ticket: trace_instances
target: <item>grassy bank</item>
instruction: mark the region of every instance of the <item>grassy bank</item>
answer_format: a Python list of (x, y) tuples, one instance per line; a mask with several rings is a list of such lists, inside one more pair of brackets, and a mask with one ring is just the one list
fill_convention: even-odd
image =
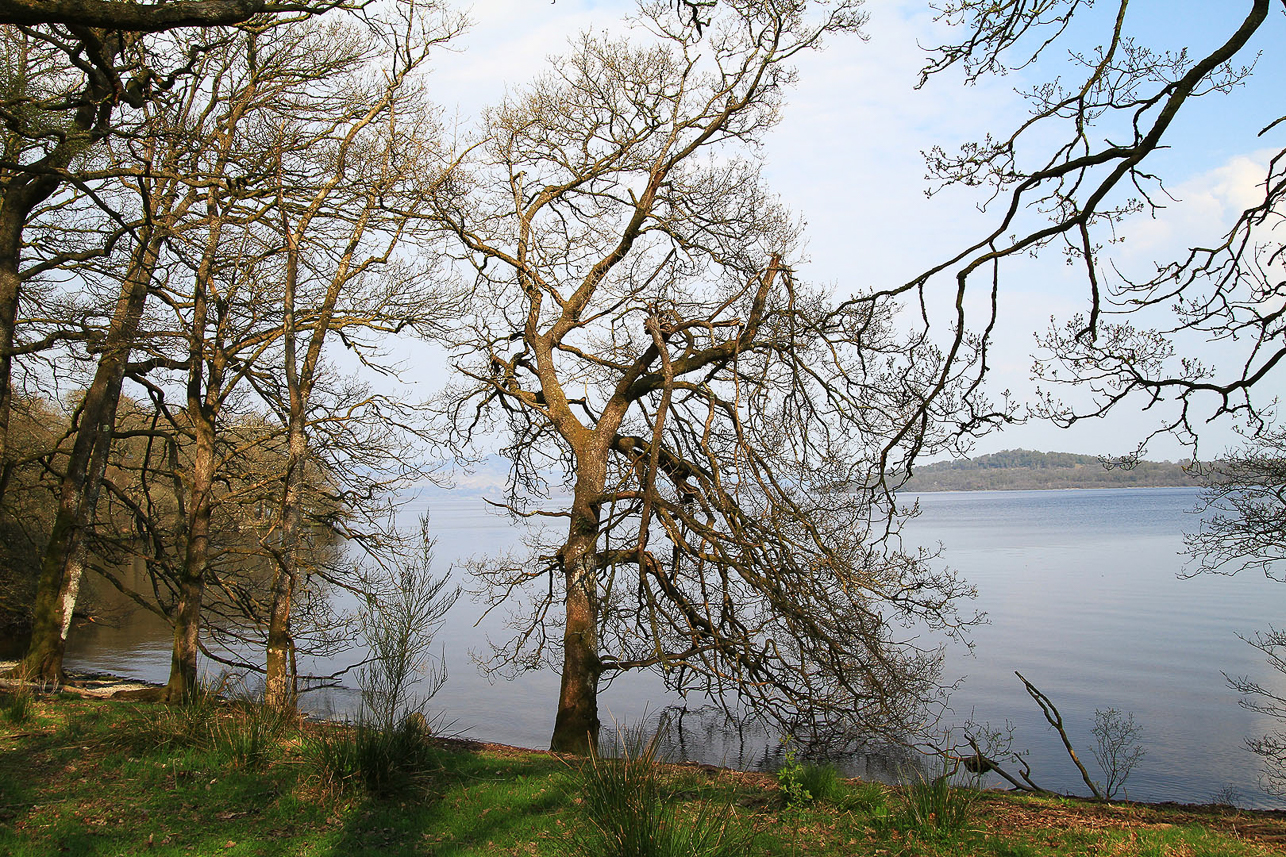
[(373, 752), (336, 727), (281, 722), (245, 706), (211, 704), (189, 714), (143, 704), (54, 696), (25, 701), (0, 695), (0, 855), (165, 855), (548, 855), (613, 853), (613, 840), (651, 834), (627, 829), (642, 800), (645, 828), (669, 830), (692, 853), (750, 855), (1262, 855), (1286, 852), (1286, 814), (1206, 808), (1104, 804), (919, 785), (901, 789), (837, 779), (824, 770), (803, 768), (784, 778), (682, 766), (658, 766), (637, 755), (632, 765), (557, 758), (548, 754), (403, 734), (390, 777), (366, 779), (344, 752)]

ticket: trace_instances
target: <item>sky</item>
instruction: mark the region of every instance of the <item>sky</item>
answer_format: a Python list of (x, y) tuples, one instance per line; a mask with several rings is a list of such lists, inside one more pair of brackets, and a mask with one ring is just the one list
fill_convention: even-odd
[[(992, 218), (977, 211), (978, 192), (959, 188), (927, 199), (922, 151), (938, 143), (949, 149), (990, 132), (1007, 133), (1026, 113), (1015, 89), (1063, 71), (1067, 51), (1054, 53), (1037, 68), (968, 86), (948, 74), (917, 91), (914, 86), (925, 55), (922, 47), (949, 39), (923, 2), (871, 1), (865, 40), (854, 36), (833, 37), (825, 49), (800, 61), (800, 79), (764, 149), (768, 185), (807, 223), (808, 261), (797, 273), (842, 295), (902, 281), (983, 235)], [(1231, 94), (1206, 97), (1180, 115), (1169, 148), (1154, 160), (1177, 200), (1156, 218), (1140, 216), (1127, 223), (1117, 261), (1127, 269), (1148, 270), (1153, 259), (1171, 257), (1191, 244), (1215, 238), (1254, 197), (1270, 153), (1286, 145), (1286, 125), (1257, 138), (1266, 117), (1286, 112), (1280, 82), (1286, 79), (1286, 52), (1270, 50), (1286, 38), (1286, 16), (1276, 7), (1257, 47), (1265, 50), (1250, 80)], [(632, 0), (480, 0), (466, 10), (474, 23), (452, 52), (439, 55), (430, 85), (436, 101), (466, 127), (482, 108), (532, 79), (580, 30), (620, 30)], [(1027, 400), (1035, 387), (1030, 375), (1035, 332), (1088, 307), (1087, 286), (1052, 256), (1017, 265), (1003, 281), (991, 386)], [(1126, 28), (1150, 46), (1201, 52), (1228, 37), (1249, 2), (1140, 0), (1131, 4)], [(1079, 424), (1068, 431), (1036, 420), (981, 439), (975, 454), (1017, 447), (1098, 454), (1129, 453), (1159, 422), (1155, 415), (1127, 407), (1108, 420)], [(1202, 431), (1201, 456), (1217, 455), (1236, 441), (1229, 424), (1219, 422)], [(1190, 454), (1175, 441), (1160, 437), (1149, 445), (1148, 458), (1184, 459)], [(1088, 49), (1099, 43), (1101, 21), (1086, 15), (1073, 35)], [(1264, 401), (1284, 385), (1278, 380), (1258, 393)]]

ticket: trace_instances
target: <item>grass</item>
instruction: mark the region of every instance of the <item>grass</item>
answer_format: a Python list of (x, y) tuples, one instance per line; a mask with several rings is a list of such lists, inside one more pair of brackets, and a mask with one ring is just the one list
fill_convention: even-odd
[[(341, 732), (338, 728), (288, 722), (275, 732), (256, 725), (237, 740), (217, 737), (254, 712), (226, 705), (186, 716), (157, 706), (37, 695), (21, 725), (0, 717), (0, 855), (296, 855), (310, 857), (364, 857), (368, 855), (564, 855), (592, 815), (588, 785), (595, 763), (545, 754), (457, 742), (430, 741), (405, 788), (386, 793), (359, 784), (329, 788), (307, 756), (318, 735)], [(652, 778), (659, 801), (685, 829), (695, 829), (703, 818), (726, 819), (727, 841), (740, 840), (743, 855), (888, 855), (892, 857), (1019, 857), (1097, 854), (1124, 857), (1257, 857), (1286, 851), (1286, 816), (1221, 808), (1185, 809), (974, 792), (968, 824), (950, 836), (936, 835), (902, 820), (907, 789), (839, 780), (832, 799), (787, 808), (773, 776), (653, 765), (638, 775)]]
[(440, 754), (423, 738), (420, 728), (409, 718), (392, 728), (382, 729), (367, 723), (322, 727), (312, 730), (303, 741), (303, 757), (325, 791), (337, 792), (359, 789), (378, 796), (391, 797), (410, 791), (437, 768)]
[(617, 754), (606, 758), (595, 754), (579, 765), (579, 801), (583, 811), (579, 829), (573, 839), (575, 851), (585, 857), (732, 857), (746, 853), (754, 835), (739, 824), (729, 798), (704, 788), (696, 799), (680, 800), (686, 790), (674, 777), (673, 768), (662, 764), (658, 756), (658, 735), (647, 740), (641, 731), (623, 734)]
[(22, 725), (30, 719), (34, 702), (34, 695), (28, 687), (20, 685), (6, 693), (0, 703), (0, 708), (3, 712), (6, 720), (12, 725)]
[(922, 838), (957, 839), (969, 831), (975, 814), (975, 808), (981, 793), (977, 788), (951, 784), (952, 777), (945, 770), (935, 777), (927, 777), (921, 772), (901, 789), (901, 804), (890, 820), (904, 831), (912, 831)]

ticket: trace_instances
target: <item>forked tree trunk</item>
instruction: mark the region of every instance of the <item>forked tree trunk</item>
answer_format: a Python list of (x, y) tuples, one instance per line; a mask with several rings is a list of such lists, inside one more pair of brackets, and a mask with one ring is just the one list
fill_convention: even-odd
[(32, 614), (32, 638), (21, 668), (35, 679), (51, 682), (61, 681), (66, 638), (78, 592), (83, 565), (84, 536), (96, 503), (110, 448), (123, 379), (149, 289), (160, 241), (152, 238), (137, 249), (113, 315), (94, 378), (81, 405), (80, 420), (72, 450), (61, 483), (60, 500), (47, 549), (43, 557)]
[[(166, 701), (176, 704), (188, 701), (196, 690), (200, 623), (210, 546), (210, 525), (214, 503), (213, 488), (217, 466), (216, 445), (225, 360), (216, 347), (214, 355), (209, 353), (210, 296), (213, 292), (212, 273), (222, 231), (222, 223), (216, 194), (211, 189), (206, 198), (208, 215), (211, 219), (204, 256), (194, 279), (191, 324), (188, 334), (188, 368), (186, 413), (193, 430), (194, 452), (185, 526), (184, 560), (180, 570), (179, 595), (173, 618), (174, 624), (171, 670), (165, 693)], [(223, 140), (225, 147), (231, 135), (225, 134)]]

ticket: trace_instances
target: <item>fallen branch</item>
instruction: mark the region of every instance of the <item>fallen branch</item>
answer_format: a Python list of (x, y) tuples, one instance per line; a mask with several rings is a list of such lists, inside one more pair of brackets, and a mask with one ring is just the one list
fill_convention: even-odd
[(1014, 674), (1022, 681), (1028, 693), (1037, 703), (1049, 724), (1057, 731), (1070, 757), (1080, 772), (1083, 779), (1096, 799), (1105, 800), (1104, 796), (1096, 785), (1079, 759), (1066, 733), (1061, 715), (1050, 699), (1017, 671)]

